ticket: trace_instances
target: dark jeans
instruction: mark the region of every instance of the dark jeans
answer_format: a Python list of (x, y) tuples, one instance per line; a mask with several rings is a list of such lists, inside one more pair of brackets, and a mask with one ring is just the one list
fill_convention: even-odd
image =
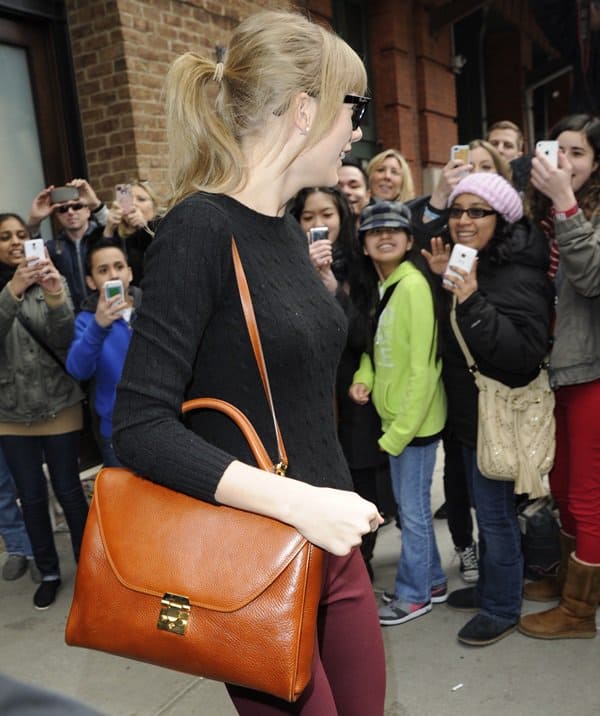
[(444, 471), (443, 475), (444, 489), (447, 511), (447, 521), (453, 544), (462, 551), (473, 543), (473, 522), (471, 512), (471, 501), (467, 485), (467, 479), (463, 454), (463, 446), (451, 431), (447, 430), (443, 434), (444, 460)]
[(15, 482), (21, 501), (24, 520), (32, 545), (34, 558), (42, 576), (60, 576), (58, 555), (56, 550), (50, 517), (46, 478), (42, 467), (44, 460), (47, 464), (54, 493), (63, 510), (70, 531), (75, 561), (79, 559), (79, 552), (88, 510), (88, 505), (80, 482), (78, 461), (79, 431), (59, 435), (45, 436), (0, 436), (0, 443)]
[(477, 466), (476, 450), (464, 447), (464, 457), (469, 489), (476, 512), (479, 534), (479, 580), (477, 586), (480, 599), (480, 612), (503, 621), (516, 622), (520, 616), (523, 582), (523, 560), (521, 544), (521, 536), (518, 524), (514, 495), (514, 482), (488, 479), (482, 475)]

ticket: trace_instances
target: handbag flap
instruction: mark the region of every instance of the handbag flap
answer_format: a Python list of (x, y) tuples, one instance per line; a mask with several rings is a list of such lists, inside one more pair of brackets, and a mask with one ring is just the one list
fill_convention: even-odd
[(223, 612), (233, 611), (246, 605), (262, 592), (277, 578), (308, 543), (296, 529), (277, 520), (221, 505), (214, 505), (174, 491), (139, 477), (124, 468), (105, 468), (97, 476), (91, 510), (95, 511), (103, 544), (114, 575), (124, 586), (139, 592), (160, 597), (168, 593), (187, 597), (192, 605)]

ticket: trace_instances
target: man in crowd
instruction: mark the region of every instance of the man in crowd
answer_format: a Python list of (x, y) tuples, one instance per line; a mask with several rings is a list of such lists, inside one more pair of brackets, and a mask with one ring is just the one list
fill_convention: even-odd
[(505, 160), (509, 162), (522, 156), (524, 144), (523, 135), (519, 127), (511, 121), (505, 120), (494, 123), (490, 128), (488, 132), (487, 139), (496, 149)]

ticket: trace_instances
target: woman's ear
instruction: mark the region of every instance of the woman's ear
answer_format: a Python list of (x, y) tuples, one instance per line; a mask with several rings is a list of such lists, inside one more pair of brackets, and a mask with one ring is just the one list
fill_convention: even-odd
[(300, 134), (304, 136), (308, 135), (313, 120), (316, 112), (316, 101), (305, 92), (301, 92), (295, 97), (293, 105), (294, 109), (294, 123)]

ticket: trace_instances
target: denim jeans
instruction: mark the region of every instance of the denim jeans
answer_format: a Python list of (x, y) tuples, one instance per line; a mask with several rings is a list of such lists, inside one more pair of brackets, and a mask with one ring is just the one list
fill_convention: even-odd
[(440, 557), (435, 538), (431, 508), (431, 487), (438, 441), (426, 445), (410, 447), (406, 447), (400, 455), (389, 457), (393, 491), (398, 505), (398, 512), (402, 529), (402, 546), (396, 573), (395, 594), (401, 601), (417, 604), (429, 602), (432, 587), (446, 582), (446, 576), (442, 570)]
[(74, 556), (78, 560), (81, 543), (88, 510), (88, 506), (79, 477), (78, 453), (79, 441), (79, 431), (59, 435), (43, 436), (0, 436), (0, 444), (16, 484), (21, 501), (25, 523), (31, 542), (36, 563), (43, 578), (60, 576), (58, 556), (55, 545), (49, 511), (47, 483), (42, 466), (45, 458), (55, 495), (63, 510), (70, 533)]
[(0, 535), (4, 542), (7, 553), (12, 554), (24, 555), (31, 558), (33, 554), (31, 544), (26, 529), (22, 513), (16, 501), (16, 490), (14, 482), (2, 450), (0, 448)]
[(514, 622), (520, 617), (523, 583), (523, 561), (520, 530), (518, 524), (514, 495), (514, 482), (488, 479), (482, 475), (477, 466), (476, 451), (464, 446), (464, 456), (469, 489), (476, 512), (479, 535), (479, 579), (477, 587), (480, 599), (480, 613), (506, 621)]

